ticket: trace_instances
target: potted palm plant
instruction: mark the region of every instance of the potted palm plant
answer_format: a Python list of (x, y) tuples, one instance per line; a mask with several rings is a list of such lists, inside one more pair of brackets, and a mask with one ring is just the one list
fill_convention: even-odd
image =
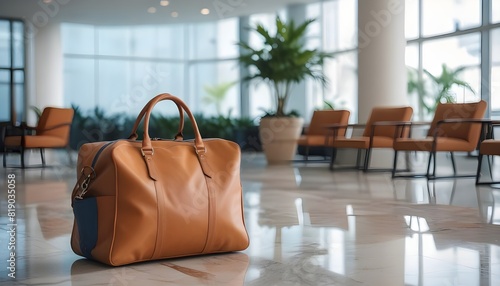
[(261, 23), (250, 29), (255, 32), (261, 37), (263, 42), (261, 47), (257, 49), (244, 42), (238, 42), (243, 51), (239, 58), (240, 63), (249, 70), (249, 75), (242, 80), (265, 82), (270, 88), (274, 109), (268, 112), (261, 118), (259, 130), (260, 137), (268, 163), (273, 164), (290, 162), (294, 157), (297, 146), (296, 142), (300, 135), (303, 124), (303, 119), (299, 117), (297, 113), (286, 108), (294, 84), (298, 84), (307, 78), (317, 80), (323, 84), (327, 82), (322, 69), (324, 59), (332, 55), (313, 49), (306, 49), (305, 42), (307, 27), (316, 20), (312, 19), (297, 25), (291, 20), (286, 23), (277, 16), (275, 21), (276, 33), (270, 33)]

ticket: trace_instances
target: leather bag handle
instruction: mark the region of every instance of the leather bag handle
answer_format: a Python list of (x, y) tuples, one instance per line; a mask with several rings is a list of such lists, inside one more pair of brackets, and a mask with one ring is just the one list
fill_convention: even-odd
[(187, 105), (179, 98), (167, 93), (156, 95), (144, 108), (144, 134), (142, 144), (141, 152), (146, 164), (150, 178), (156, 181), (158, 178), (158, 172), (153, 161), (154, 150), (151, 143), (151, 139), (149, 135), (149, 125), (150, 117), (153, 107), (159, 102), (165, 100), (171, 100), (176, 104), (178, 108), (186, 112), (191, 122), (194, 133), (194, 144), (195, 152), (198, 158), (201, 167), (205, 176), (212, 178), (212, 174), (213, 172), (208, 162), (206, 155), (206, 150), (195, 119)]
[[(132, 129), (131, 135), (127, 138), (131, 140), (136, 140), (138, 137), (137, 131), (138, 127), (144, 116), (149, 106), (151, 101), (150, 100), (143, 108), (137, 118)], [(184, 111), (180, 105), (175, 102), (174, 102), (178, 108), (180, 120), (177, 134), (174, 137), (176, 141), (182, 141), (183, 139), (184, 117)]]

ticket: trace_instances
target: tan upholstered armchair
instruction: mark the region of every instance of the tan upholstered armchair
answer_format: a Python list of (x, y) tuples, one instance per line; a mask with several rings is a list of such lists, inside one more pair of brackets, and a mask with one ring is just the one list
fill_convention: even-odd
[[(493, 172), (491, 156), (500, 156), (500, 139), (494, 139), (493, 137), (494, 127), (500, 127), (500, 121), (492, 121), (492, 127), (489, 133), (489, 138), (481, 142), (480, 144), (478, 160), (478, 165), (476, 177), (476, 185), (493, 184), (500, 184), (500, 181), (495, 181), (495, 178), (498, 178), (500, 172), (496, 171), (496, 177)], [(479, 179), (483, 176), (482, 173), (482, 168), (483, 158), (486, 154), (487, 158), (487, 162), (489, 169), (489, 174), (492, 180), (488, 181), (482, 181)]]
[[(40, 153), (42, 162), (42, 168), (46, 165), (44, 153), (44, 149), (49, 148), (66, 148), (69, 154), (69, 138), (72, 120), (73, 120), (74, 110), (70, 108), (61, 108), (47, 107), (42, 111), (37, 127), (29, 127), (23, 124), (19, 128), (23, 131), (22, 135), (14, 136), (10, 136), (6, 135), (4, 130), (3, 138), (4, 143), (3, 166), (6, 167), (6, 154), (12, 152), (20, 153), (21, 157), (21, 168), (26, 168), (24, 154), (25, 150), (30, 149), (40, 149)], [(33, 131), (36, 133), (29, 135), (27, 131)], [(71, 163), (71, 155), (69, 157)]]
[[(404, 128), (399, 125), (400, 122), (406, 122), (410, 120), (414, 110), (410, 107), (406, 106), (404, 107), (377, 107), (373, 108), (370, 117), (365, 125), (350, 125), (347, 127), (364, 127), (364, 130), (361, 136), (354, 136), (347, 138), (339, 138), (335, 140), (331, 146), (334, 148), (350, 148), (358, 150), (357, 159), (355, 168), (365, 171), (369, 171), (371, 152), (373, 148), (393, 148), (393, 142), (395, 137), (406, 136), (407, 133)], [(363, 167), (360, 166), (360, 153), (361, 149), (365, 151)], [(330, 165), (330, 169), (333, 170), (333, 159)]]
[[(350, 113), (348, 110), (321, 110), (319, 111), (314, 111), (312, 118), (309, 125), (303, 135), (298, 140), (298, 146), (305, 146), (305, 155), (304, 155), (306, 162), (308, 159), (309, 151), (310, 147), (330, 147), (334, 139), (330, 134), (331, 133), (327, 127), (336, 124), (344, 126), (348, 124)], [(346, 127), (340, 128), (334, 137), (345, 137)]]
[[(486, 121), (483, 118), (487, 105), (485, 101), (472, 103), (442, 103), (438, 105), (426, 137), (424, 138), (399, 138), (394, 141), (394, 149), (395, 152), (392, 173), (392, 177), (426, 177), (430, 179), (458, 177), (453, 152), (471, 152), (477, 149), (482, 129)], [(400, 171), (397, 168), (397, 156), (400, 151), (418, 151), (429, 152), (429, 156), (426, 174), (395, 175)], [(453, 176), (446, 176), (436, 177), (436, 152), (450, 152), (453, 171)], [(475, 175), (466, 175), (461, 177), (470, 177)], [(431, 163), (433, 163), (433, 168), (431, 174)]]

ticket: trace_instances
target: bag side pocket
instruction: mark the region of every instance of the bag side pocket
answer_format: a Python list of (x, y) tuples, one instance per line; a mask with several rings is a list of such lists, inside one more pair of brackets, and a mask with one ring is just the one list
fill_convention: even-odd
[(75, 199), (73, 203), (73, 210), (78, 230), (79, 236), (79, 243), (80, 249), (83, 255), (87, 258), (92, 259), (91, 251), (93, 250), (96, 245), (98, 236), (98, 215), (97, 202), (96, 197), (91, 197), (81, 200)]

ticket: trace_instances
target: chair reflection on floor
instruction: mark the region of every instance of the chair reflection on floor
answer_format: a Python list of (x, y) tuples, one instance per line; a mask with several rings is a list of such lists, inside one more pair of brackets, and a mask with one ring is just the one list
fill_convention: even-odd
[(500, 225), (500, 190), (498, 189), (479, 187), (477, 191), (478, 202), (479, 206), (479, 210), (481, 217), (485, 223), (491, 224)]
[(456, 180), (446, 181), (439, 181), (439, 182), (432, 180), (431, 181), (425, 180), (394, 180), (392, 181), (394, 188), (394, 197), (397, 201), (401, 201), (420, 204), (432, 204), (453, 205), (455, 197), (457, 182)]

